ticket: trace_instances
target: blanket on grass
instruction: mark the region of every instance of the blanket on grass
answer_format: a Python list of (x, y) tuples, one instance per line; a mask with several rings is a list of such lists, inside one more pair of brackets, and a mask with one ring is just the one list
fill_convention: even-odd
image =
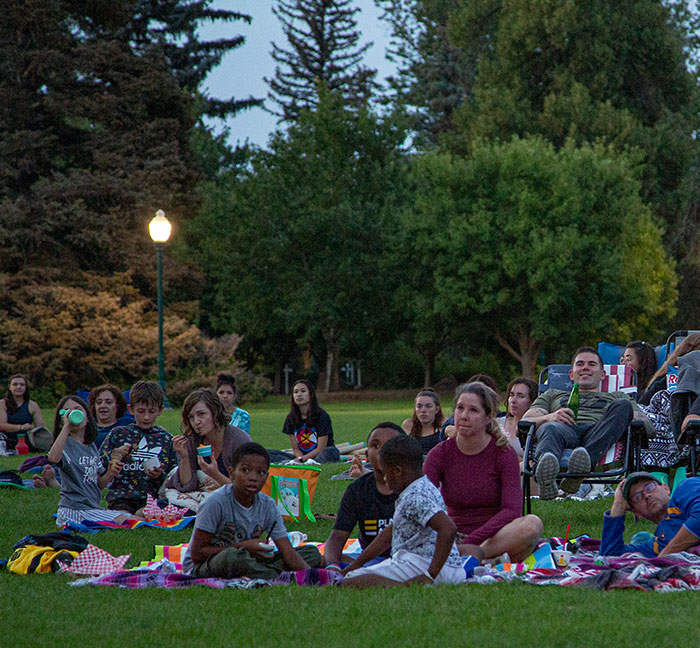
[(524, 571), (513, 568), (504, 569), (502, 565), (479, 568), (471, 578), (467, 579), (467, 583), (491, 584), (506, 581), (519, 580), (536, 585), (554, 585), (595, 588), (600, 590), (623, 589), (635, 589), (648, 591), (669, 592), (688, 590), (700, 590), (700, 558), (697, 554), (685, 552), (662, 557), (648, 558), (638, 553), (627, 553), (620, 556), (598, 556), (600, 541), (589, 538), (578, 538), (580, 549), (572, 556), (569, 567), (565, 569), (550, 567), (534, 567)]
[(195, 520), (195, 516), (190, 516), (171, 522), (160, 522), (156, 520), (147, 521), (127, 520), (121, 525), (109, 522), (86, 521), (79, 523), (67, 522), (62, 528), (62, 530), (80, 533), (96, 533), (103, 531), (118, 529), (125, 530), (131, 530), (143, 527), (152, 527), (160, 529), (175, 530), (180, 530), (185, 528)]
[[(165, 559), (173, 563), (178, 571), (182, 571), (183, 553), (188, 546), (188, 542), (176, 545), (155, 545), (153, 559), (140, 562), (138, 568), (151, 567), (159, 563)], [(361, 547), (357, 538), (350, 538), (345, 542), (343, 553), (347, 555), (358, 555), (361, 551)], [(324, 555), (325, 543), (303, 542), (299, 546), (306, 544), (314, 544), (318, 548), (321, 555)]]
[(73, 586), (109, 586), (130, 589), (142, 589), (155, 587), (169, 589), (179, 589), (197, 586), (204, 586), (216, 589), (251, 589), (272, 585), (324, 586), (339, 584), (344, 578), (334, 570), (310, 569), (297, 572), (283, 572), (275, 580), (267, 581), (262, 579), (240, 578), (225, 579), (217, 578), (203, 578), (173, 571), (174, 565), (166, 560), (149, 568), (141, 568), (129, 571), (121, 571), (99, 577), (79, 579), (69, 584)]

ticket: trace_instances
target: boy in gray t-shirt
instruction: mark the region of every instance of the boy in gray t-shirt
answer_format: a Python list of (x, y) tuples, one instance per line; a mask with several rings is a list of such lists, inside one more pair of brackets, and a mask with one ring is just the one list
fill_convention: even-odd
[(316, 546), (306, 545), (295, 550), (289, 541), (284, 523), (273, 499), (260, 492), (266, 481), (269, 470), (269, 455), (263, 447), (256, 443), (247, 443), (240, 446), (232, 453), (228, 470), (231, 482), (208, 496), (200, 506), (188, 550), (183, 561), (183, 570), (196, 576), (225, 578), (244, 577), (273, 579), (283, 571), (295, 571), (321, 566), (322, 559)]

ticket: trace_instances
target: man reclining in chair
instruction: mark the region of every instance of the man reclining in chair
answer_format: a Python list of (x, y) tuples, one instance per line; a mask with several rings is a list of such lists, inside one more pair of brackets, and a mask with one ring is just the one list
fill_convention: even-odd
[[(638, 552), (648, 557), (662, 556), (687, 550), (700, 543), (700, 478), (689, 478), (680, 483), (671, 496), (669, 487), (647, 471), (630, 474), (617, 488), (611, 509), (604, 514), (600, 555), (620, 555), (626, 552)], [(649, 520), (658, 524), (652, 537), (625, 546), (623, 539), (626, 511), (630, 511), (635, 515)]]
[[(577, 417), (567, 404), (571, 392), (555, 389), (549, 389), (539, 396), (524, 415), (523, 420), (535, 422), (537, 434), (535, 479), (538, 483), (540, 499), (549, 500), (556, 498), (558, 491), (556, 478), (560, 470), (560, 462), (564, 449), (574, 448), (569, 458), (567, 471), (571, 473), (588, 473), (591, 469), (618, 440), (634, 418), (643, 421), (645, 426), (651, 429), (651, 424), (635, 402), (624, 392), (600, 392), (600, 385), (605, 376), (602, 359), (594, 347), (580, 347), (574, 354), (569, 375), (572, 381), (579, 386), (579, 405)], [(576, 493), (582, 480), (574, 478), (564, 478), (559, 486), (566, 493)]]

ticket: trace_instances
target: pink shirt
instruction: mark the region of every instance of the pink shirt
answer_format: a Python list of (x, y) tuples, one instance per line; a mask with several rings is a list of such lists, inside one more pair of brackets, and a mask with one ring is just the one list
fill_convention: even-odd
[(440, 488), (450, 516), (455, 523), (459, 532), (468, 535), (463, 542), (469, 544), (480, 544), (497, 533), (501, 528), (521, 515), (522, 505), (522, 495), (518, 457), (510, 445), (499, 447), (493, 438), (482, 452), (470, 456), (459, 450), (455, 439), (451, 438), (438, 445), (429, 452), (424, 464), (424, 472), (433, 483)]

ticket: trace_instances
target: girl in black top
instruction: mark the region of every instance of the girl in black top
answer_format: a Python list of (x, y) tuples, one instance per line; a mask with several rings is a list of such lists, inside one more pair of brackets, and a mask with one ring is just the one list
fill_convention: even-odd
[(428, 453), (439, 441), (441, 427), (444, 417), (441, 408), (439, 397), (432, 389), (426, 389), (419, 392), (415, 399), (414, 410), (412, 418), (404, 420), (402, 427), (407, 434), (417, 439), (421, 444), (424, 454)]
[(305, 379), (295, 381), (292, 389), (290, 411), (284, 422), (283, 433), (289, 436), (292, 447), (292, 451), (296, 460), (302, 462), (312, 459), (318, 463), (331, 462), (336, 462), (340, 460), (339, 452), (334, 445), (332, 424), (329, 414), (319, 406), (313, 384)]

